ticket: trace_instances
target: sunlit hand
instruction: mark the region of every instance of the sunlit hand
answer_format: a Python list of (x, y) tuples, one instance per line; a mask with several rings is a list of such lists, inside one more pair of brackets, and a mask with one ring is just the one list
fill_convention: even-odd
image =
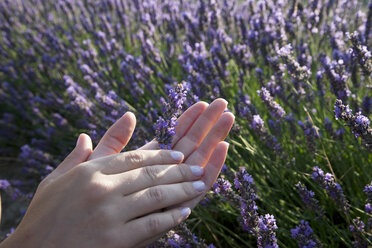
[[(205, 190), (205, 185), (200, 179), (204, 170), (198, 166), (191, 166), (181, 163), (184, 159), (183, 153), (164, 150), (148, 150), (127, 152), (104, 157), (81, 163), (77, 160), (77, 153), (82, 146), (81, 142), (87, 143), (87, 139), (84, 135), (79, 141), (76, 148), (56, 170), (60, 173), (69, 168), (65, 173), (51, 175), (41, 182), (23, 219), (14, 233), (0, 245), (1, 248), (15, 247), (64, 248), (137, 247), (145, 240), (150, 240), (177, 225), (191, 213), (190, 207), (168, 208), (194, 198), (202, 194)], [(161, 212), (165, 208), (169, 209)]]

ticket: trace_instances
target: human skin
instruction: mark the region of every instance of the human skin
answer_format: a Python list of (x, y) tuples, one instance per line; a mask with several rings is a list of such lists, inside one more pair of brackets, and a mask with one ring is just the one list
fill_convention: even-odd
[[(89, 136), (82, 134), (74, 151), (40, 184), (33, 200), (23, 220), (14, 233), (0, 245), (1, 248), (12, 247), (45, 247), (103, 247), (139, 247), (148, 245), (158, 238), (161, 234), (176, 225), (187, 217), (190, 211), (203, 197), (207, 189), (212, 186), (225, 160), (228, 144), (222, 141), (229, 131), (234, 120), (233, 114), (223, 112), (226, 107), (226, 102), (219, 98), (210, 105), (202, 102), (193, 105), (181, 116), (172, 145), (172, 149), (180, 151), (185, 155), (182, 159), (171, 164), (154, 164), (156, 156), (151, 157), (143, 167), (144, 154), (170, 151), (154, 151), (159, 148), (156, 141), (151, 142), (130, 155), (118, 154), (129, 141), (135, 126), (135, 116), (128, 112), (110, 128), (93, 151)], [(192, 176), (190, 165), (199, 165), (204, 167), (204, 175)], [(207, 186), (202, 190), (193, 190), (192, 181), (200, 178)], [(130, 156), (129, 161), (136, 161), (137, 167), (130, 167), (117, 157)], [(127, 171), (107, 171), (111, 164), (119, 160), (117, 167), (124, 167)], [(162, 187), (162, 190), (148, 190), (155, 187)], [(167, 211), (160, 213), (156, 210), (167, 208)], [(137, 227), (132, 223), (137, 216)], [(144, 212), (137, 211), (144, 208)], [(84, 212), (92, 215), (83, 215)]]

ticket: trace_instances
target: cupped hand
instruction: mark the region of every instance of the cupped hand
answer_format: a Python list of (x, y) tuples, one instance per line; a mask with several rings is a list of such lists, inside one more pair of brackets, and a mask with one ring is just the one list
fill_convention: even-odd
[[(145, 240), (150, 240), (180, 223), (190, 214), (190, 208), (184, 207), (169, 209), (163, 212), (161, 210), (176, 205), (194, 198), (202, 194), (205, 190), (205, 184), (200, 179), (203, 174), (203, 168), (199, 166), (192, 166), (182, 163), (184, 156), (181, 152), (162, 150), (149, 150), (126, 152), (95, 159), (73, 166), (77, 161), (73, 151), (66, 160), (55, 170), (60, 172), (69, 168), (64, 174), (48, 176), (39, 186), (26, 214), (15, 232), (2, 243), (0, 247), (70, 247), (88, 248), (103, 247), (138, 247)], [(79, 138), (77, 149), (83, 147), (86, 137)]]

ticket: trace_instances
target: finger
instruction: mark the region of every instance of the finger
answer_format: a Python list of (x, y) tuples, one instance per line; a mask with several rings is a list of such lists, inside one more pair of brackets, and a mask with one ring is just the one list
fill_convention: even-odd
[(130, 112), (127, 112), (109, 128), (96, 147), (91, 155), (90, 154), (89, 160), (101, 157), (119, 153), (126, 146), (130, 139), (132, 135), (136, 125), (136, 119), (134, 114)]
[[(204, 169), (204, 175), (202, 178), (206, 185), (206, 189), (210, 189), (213, 185), (217, 178), (225, 161), (227, 154), (229, 145), (230, 144), (222, 140), (216, 147), (210, 158), (210, 159)], [(206, 190), (203, 194), (189, 201), (183, 203), (178, 206), (190, 207), (192, 209), (203, 199), (206, 193)]]
[(119, 211), (126, 214), (125, 218), (129, 220), (160, 210), (164, 208), (176, 205), (192, 199), (202, 194), (206, 190), (204, 181), (196, 181), (194, 182), (186, 182), (175, 184), (161, 185), (148, 188), (143, 190), (124, 197), (123, 199), (123, 203), (118, 205), (122, 207), (122, 211), (119, 206), (118, 208)]
[(86, 134), (80, 134), (75, 148), (56, 169), (54, 174), (56, 174), (60, 175), (65, 173), (77, 165), (86, 161), (92, 152), (92, 142), (90, 137)]
[(185, 163), (189, 164), (193, 164), (197, 163), (203, 166), (207, 163), (211, 155), (218, 143), (224, 140), (228, 134), (234, 122), (235, 116), (231, 113), (223, 113), (219, 120), (218, 120), (197, 149), (186, 159)]
[(227, 107), (227, 102), (223, 99), (217, 99), (212, 102), (206, 110), (205, 110), (186, 134), (185, 136), (180, 139), (173, 149), (178, 151), (182, 151), (186, 158), (197, 148), (213, 126)]
[(95, 160), (94, 166), (104, 174), (116, 174), (121, 173), (150, 165), (175, 164), (182, 163), (184, 156), (181, 152), (169, 150), (137, 150), (113, 155), (107, 157), (96, 159)]
[(111, 175), (109, 176), (109, 180), (121, 195), (128, 195), (142, 190), (148, 188), (159, 185), (172, 184), (184, 182), (193, 181), (200, 179), (203, 174), (203, 168), (200, 166), (190, 166), (186, 164), (175, 164), (171, 165), (160, 165), (148, 166), (136, 169), (129, 172)]
[[(177, 120), (178, 124), (176, 128), (176, 135), (173, 137), (172, 146), (177, 143), (180, 138), (184, 136), (194, 123), (208, 106), (208, 104), (204, 102), (198, 102), (193, 105), (184, 112)], [(150, 150), (159, 149), (158, 143), (155, 139), (138, 149)]]
[(168, 210), (164, 212), (156, 213), (151, 214), (131, 221), (126, 224), (125, 229), (120, 231), (125, 234), (129, 237), (133, 237), (127, 240), (133, 242), (128, 246), (133, 247), (139, 247), (143, 240), (147, 240), (157, 236), (165, 232), (178, 225), (183, 221), (189, 216), (191, 212), (190, 208), (178, 208), (176, 209)]

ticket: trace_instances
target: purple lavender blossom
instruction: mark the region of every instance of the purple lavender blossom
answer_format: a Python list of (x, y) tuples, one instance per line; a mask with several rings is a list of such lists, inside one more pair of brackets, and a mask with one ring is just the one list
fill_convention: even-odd
[(275, 102), (271, 96), (269, 91), (264, 87), (262, 87), (260, 91), (259, 89), (257, 92), (266, 105), (270, 113), (273, 118), (278, 119), (283, 118), (286, 113), (282, 107), (276, 102)]
[(324, 210), (323, 208), (319, 206), (319, 204), (318, 200), (314, 198), (315, 194), (313, 191), (307, 189), (305, 185), (300, 182), (299, 182), (295, 185), (297, 190), (297, 191), (301, 198), (301, 199), (309, 209), (317, 213), (318, 217), (323, 216), (324, 214)]
[(355, 115), (353, 115), (348, 105), (344, 106), (341, 100), (336, 100), (335, 107), (335, 115), (336, 119), (341, 119), (346, 122), (346, 125), (350, 127), (351, 130), (354, 134), (356, 138), (361, 137), (366, 147), (370, 149), (372, 152), (372, 129), (370, 126), (370, 120), (365, 116), (360, 113), (360, 112)]
[(258, 208), (255, 201), (257, 197), (255, 190), (254, 182), (252, 176), (247, 173), (244, 167), (241, 167), (236, 174), (234, 181), (234, 186), (238, 191), (240, 195), (240, 205), (241, 215), (239, 218), (240, 223), (243, 229), (249, 233), (255, 235), (257, 231), (256, 228), (258, 224), (258, 215), (257, 210)]
[(180, 113), (182, 109), (182, 105), (185, 101), (187, 92), (184, 88), (182, 84), (178, 84), (176, 88), (170, 90), (168, 97), (169, 102), (164, 104), (164, 113), (163, 117), (159, 117), (155, 125), (155, 129), (156, 139), (159, 143), (160, 149), (171, 149), (172, 138), (175, 134), (175, 130), (177, 123), (177, 117)]
[(216, 195), (221, 196), (224, 200), (229, 202), (234, 206), (238, 208), (240, 205), (240, 199), (239, 195), (236, 194), (232, 188), (231, 183), (226, 179), (222, 176), (221, 177), (217, 179), (213, 186), (213, 190)]
[(274, 230), (278, 228), (276, 224), (276, 221), (273, 215), (267, 214), (265, 216), (261, 216), (258, 218), (258, 222), (257, 243), (257, 247), (262, 248), (277, 248), (279, 247), (277, 243), (276, 234)]
[(320, 241), (317, 239), (311, 227), (310, 227), (308, 222), (304, 220), (301, 220), (300, 225), (296, 226), (296, 228), (291, 230), (292, 239), (293, 237), (297, 242), (298, 246), (301, 248), (310, 248), (321, 247)]
[(322, 188), (326, 190), (328, 195), (333, 199), (338, 207), (346, 214), (350, 211), (350, 206), (348, 201), (345, 196), (341, 187), (340, 184), (336, 183), (336, 182), (332, 174), (328, 173), (325, 174), (323, 170), (316, 166), (313, 169), (312, 177), (314, 181), (318, 183)]
[(368, 240), (367, 236), (366, 238), (365, 226), (364, 222), (360, 220), (360, 217), (355, 218), (357, 219), (353, 219), (352, 223), (349, 227), (350, 231), (353, 235), (354, 239), (353, 243), (354, 247), (361, 248), (367, 248), (369, 243)]
[(370, 184), (366, 185), (363, 191), (367, 196), (367, 201), (371, 203), (372, 203), (372, 181)]
[(201, 239), (194, 234), (188, 229), (187, 225), (183, 222), (173, 230), (170, 231), (163, 237), (150, 247), (175, 248), (184, 248), (182, 247), (189, 248), (193, 247), (208, 248), (213, 248), (214, 246), (213, 244), (207, 245), (203, 239)]
[(262, 130), (264, 126), (264, 122), (260, 116), (258, 115), (253, 115), (253, 118), (251, 126), (252, 128), (253, 129), (259, 131), (257, 130)]
[(304, 84), (308, 81), (311, 75), (311, 72), (307, 66), (301, 66), (296, 60), (293, 56), (292, 51), (292, 47), (289, 43), (288, 45), (284, 46), (277, 51), (278, 55), (281, 57), (284, 62), (289, 74), (292, 78), (297, 92), (301, 94), (304, 93), (304, 88), (308, 87)]
[(362, 104), (363, 110), (366, 115), (369, 115), (371, 113), (372, 105), (372, 97), (371, 97), (367, 95), (367, 97), (366, 95), (363, 99), (363, 103)]
[(10, 185), (9, 181), (5, 179), (0, 179), (0, 189), (2, 190), (6, 190)]
[[(372, 215), (372, 181), (370, 184), (366, 185), (363, 191), (366, 195), (367, 197), (365, 207), (365, 212), (370, 215)], [(367, 222), (369, 229), (372, 229), (372, 217), (369, 217)]]
[(307, 118), (304, 124), (302, 121), (298, 121), (298, 124), (302, 129), (305, 135), (308, 147), (311, 152), (315, 152), (316, 148), (316, 138), (317, 140), (320, 136), (318, 130), (318, 128), (314, 126), (312, 122), (308, 119)]
[(330, 82), (330, 88), (332, 92), (338, 99), (342, 99), (344, 102), (350, 95), (350, 91), (348, 88), (347, 83), (346, 83), (349, 77), (349, 75), (345, 70), (345, 64), (344, 60), (340, 59), (336, 61), (331, 62), (329, 58), (321, 53), (320, 58), (320, 60), (322, 64), (326, 74)]
[(371, 53), (368, 49), (367, 46), (361, 44), (361, 41), (360, 41), (358, 32), (351, 33), (353, 34), (348, 33), (346, 34), (348, 38), (351, 42), (352, 44), (352, 48), (350, 48), (349, 52), (354, 59), (358, 62), (364, 74), (368, 77), (372, 75), (372, 59)]

